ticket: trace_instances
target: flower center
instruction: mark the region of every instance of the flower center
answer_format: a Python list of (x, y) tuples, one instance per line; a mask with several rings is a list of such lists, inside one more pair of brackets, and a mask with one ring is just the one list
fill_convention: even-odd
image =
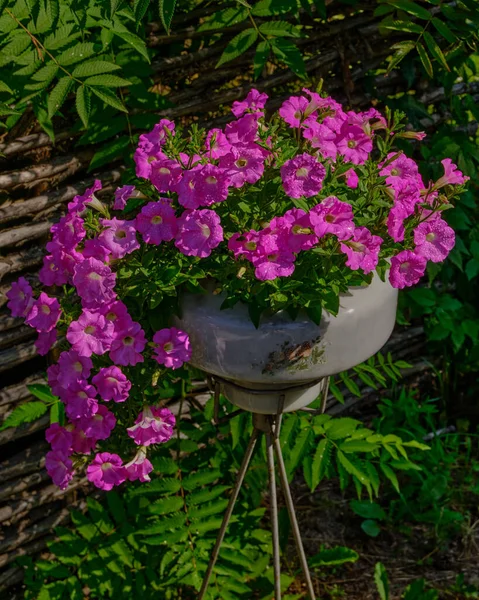
[(91, 272), (93, 273), (89, 273), (88, 277), (90, 280), (99, 281), (102, 279), (101, 275), (95, 272)]
[(329, 214), (325, 216), (325, 221), (328, 223), (333, 223), (335, 222), (335, 218), (334, 215), (330, 214)]
[(254, 251), (257, 249), (257, 245), (256, 242), (250, 241), (245, 243), (245, 248), (250, 251)]
[(164, 221), (160, 215), (155, 215), (151, 220), (151, 224), (155, 225), (160, 224)]
[(394, 176), (399, 176), (400, 174), (400, 173), (399, 169), (395, 168), (391, 169), (391, 170), (390, 174)]
[(147, 160), (148, 163), (151, 163), (155, 161), (156, 159), (156, 157), (154, 156), (149, 156)]
[(210, 236), (211, 234), (211, 231), (209, 227), (205, 224), (200, 224), (201, 233), (207, 240)]
[(312, 232), (310, 228), (304, 228), (299, 225), (294, 225), (291, 230), (293, 234), (297, 235), (302, 234), (311, 234)]
[(213, 176), (210, 176), (206, 177), (206, 183), (213, 185), (216, 185), (218, 182), (217, 178)]
[(429, 232), (425, 237), (425, 239), (429, 242), (433, 242), (436, 238), (436, 234), (433, 232)]
[(115, 384), (119, 383), (117, 379), (111, 376), (106, 378), (106, 381), (111, 384)]
[(94, 420), (98, 421), (102, 421), (103, 420), (103, 416), (97, 413), (97, 414), (94, 415)]
[(81, 390), (78, 394), (78, 398), (85, 399), (88, 397), (86, 393), (82, 391)]
[(277, 260), (278, 256), (278, 253), (268, 254), (267, 258), (269, 262), (273, 262)]
[(126, 233), (124, 230), (119, 230), (115, 233), (115, 237), (119, 239), (121, 239), (125, 238), (127, 234)]
[(108, 469), (112, 468), (112, 464), (110, 462), (106, 462), (101, 465), (101, 470), (104, 471), (108, 470)]
[(111, 312), (110, 312), (106, 314), (105, 318), (110, 321), (115, 321), (117, 319), (117, 315), (115, 313)]
[(357, 242), (351, 241), (353, 242), (349, 242), (349, 245), (354, 251), (361, 252), (361, 253), (365, 251), (365, 245), (359, 242)]
[(162, 175), (169, 175), (171, 172), (169, 168), (165, 167), (161, 167), (159, 170), (159, 173)]
[(235, 164), (238, 168), (242, 168), (246, 167), (248, 162), (246, 158), (239, 158), (235, 163)]
[(309, 171), (306, 167), (302, 167), (296, 170), (296, 176), (299, 178), (303, 178), (308, 176), (309, 172)]
[(353, 149), (354, 148), (357, 146), (357, 142), (354, 140), (349, 140), (347, 144), (349, 148)]
[(164, 344), (163, 348), (165, 352), (171, 352), (173, 349), (173, 343), (170, 341)]
[(43, 314), (48, 315), (51, 313), (50, 307), (46, 305), (42, 305), (41, 310)]
[(73, 368), (76, 372), (81, 373), (82, 371), (82, 364), (78, 361), (73, 364)]
[(300, 120), (302, 116), (302, 112), (298, 110), (294, 114), (294, 118)]
[(400, 269), (401, 272), (407, 272), (409, 270), (410, 266), (410, 262), (406, 261), (405, 262), (401, 264)]
[(85, 333), (90, 335), (96, 332), (96, 330), (95, 326), (90, 325), (86, 327), (84, 331)]
[(123, 344), (126, 346), (131, 346), (134, 342), (134, 338), (130, 336), (126, 336), (123, 340)]

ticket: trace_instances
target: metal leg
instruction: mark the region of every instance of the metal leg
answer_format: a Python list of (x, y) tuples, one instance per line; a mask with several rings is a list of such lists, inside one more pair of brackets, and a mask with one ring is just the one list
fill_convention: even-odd
[(237, 480), (232, 492), (222, 523), (207, 569), (198, 598), (198, 600), (202, 600), (205, 596), (211, 575), (219, 554), (220, 548), (224, 538), (234, 507), (236, 501), (255, 447), (260, 431), (255, 428), (252, 434), (239, 471), (237, 476)]
[(274, 449), (276, 453), (281, 484), (290, 519), (294, 537), (302, 569), (306, 580), (307, 589), (311, 600), (315, 600), (315, 594), (302, 542), (293, 502), (287, 478), (287, 474), (284, 463), (279, 438), (274, 438)]
[(273, 551), (274, 582), (275, 600), (281, 600), (280, 556), (279, 535), (279, 525), (277, 501), (275, 474), (274, 456), (273, 435), (271, 431), (266, 433), (266, 442), (267, 458), (269, 485), (270, 499), (271, 525), (272, 533)]

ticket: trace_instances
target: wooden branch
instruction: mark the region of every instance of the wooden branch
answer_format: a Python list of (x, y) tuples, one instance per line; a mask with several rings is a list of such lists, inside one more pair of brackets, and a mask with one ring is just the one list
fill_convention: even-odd
[[(4, 592), (9, 588), (23, 581), (23, 568), (15, 566), (16, 567), (12, 567), (0, 574), (0, 592)], [(10, 596), (8, 600), (16, 600), (16, 597)], [(22, 596), (17, 597), (23, 597), (23, 593)]]
[(0, 352), (0, 372), (3, 372), (21, 364), (36, 356), (36, 349), (33, 342), (25, 342), (27, 343), (19, 344), (17, 347), (8, 349)]
[(11, 329), (4, 333), (0, 333), (0, 348), (4, 348), (10, 345), (17, 344), (25, 341), (29, 339), (36, 339), (37, 335), (36, 331), (28, 326), (22, 325), (15, 329)]
[(30, 445), (22, 451), (1, 463), (0, 468), (0, 480), (3, 484), (9, 480), (19, 476), (23, 479), (28, 474), (38, 470), (43, 467), (45, 453), (49, 450), (49, 445), (45, 440), (41, 440)]
[[(11, 254), (4, 258), (0, 259), (0, 282), (6, 275), (35, 267), (40, 265), (43, 260), (44, 252), (42, 248), (35, 247), (13, 254)], [(1, 371), (1, 362), (0, 364), (0, 373)], [(3, 305), (3, 301), (0, 305)]]
[[(0, 311), (0, 332), (2, 332), (18, 327), (24, 323), (24, 319), (20, 317), (12, 317), (8, 309)], [(0, 290), (0, 294), (2, 293)]]
[(26, 241), (32, 241), (48, 234), (53, 223), (53, 221), (46, 221), (38, 223), (33, 223), (19, 227), (6, 230), (0, 233), (0, 248), (11, 246)]
[(6, 499), (19, 494), (32, 487), (40, 484), (45, 481), (49, 480), (49, 476), (44, 468), (44, 454), (39, 462), (39, 470), (29, 475), (23, 476), (15, 480), (8, 482), (0, 487), (0, 502)]

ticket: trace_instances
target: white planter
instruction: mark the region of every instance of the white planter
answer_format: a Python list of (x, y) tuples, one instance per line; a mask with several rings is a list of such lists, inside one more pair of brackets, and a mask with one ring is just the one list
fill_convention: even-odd
[[(295, 410), (308, 405), (319, 395), (319, 379), (338, 373), (359, 364), (377, 352), (388, 339), (394, 327), (398, 291), (375, 276), (370, 286), (350, 288), (349, 292), (341, 295), (339, 312), (336, 317), (324, 312), (320, 325), (316, 325), (304, 314), (293, 321), (284, 311), (263, 319), (257, 330), (250, 320), (246, 306), (238, 304), (233, 309), (219, 310), (224, 297), (210, 294), (185, 296), (182, 301), (182, 318), (176, 320), (176, 326), (189, 333), (192, 349), (191, 364), (207, 373), (218, 376), (244, 388), (272, 391), (267, 394), (249, 394), (225, 382), (223, 391), (230, 401), (247, 410), (267, 414), (276, 413), (280, 394), (285, 394), (284, 412)], [(309, 388), (303, 384), (312, 383)]]

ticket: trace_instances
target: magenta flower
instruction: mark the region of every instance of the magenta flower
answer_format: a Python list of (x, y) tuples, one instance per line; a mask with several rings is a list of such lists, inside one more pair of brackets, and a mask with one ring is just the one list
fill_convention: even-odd
[(68, 205), (68, 213), (76, 213), (81, 214), (85, 209), (87, 204), (91, 203), (95, 198), (94, 193), (102, 189), (102, 184), (100, 180), (95, 180), (93, 186), (85, 191), (83, 195), (78, 195), (74, 197), (72, 201)]
[(379, 174), (386, 177), (386, 183), (395, 189), (400, 188), (404, 185), (404, 180), (418, 181), (417, 180), (419, 173), (418, 167), (414, 160), (409, 158), (402, 153), (395, 159), (389, 162), (396, 153), (392, 152), (387, 155), (386, 160), (387, 166), (379, 165), (380, 169)]
[(51, 445), (52, 450), (61, 452), (68, 456), (71, 453), (73, 437), (71, 431), (62, 426), (58, 423), (52, 423), (45, 432), (46, 441)]
[(93, 483), (96, 487), (105, 491), (110, 491), (113, 487), (122, 484), (126, 479), (126, 471), (121, 458), (116, 454), (112, 454), (107, 452), (103, 452), (97, 454), (86, 470), (88, 480)]
[(221, 168), (225, 169), (226, 173), (230, 180), (230, 185), (239, 188), (243, 186), (245, 182), (252, 184), (259, 180), (263, 174), (264, 168), (265, 152), (256, 144), (248, 146), (232, 146), (229, 153), (220, 158), (219, 165)]
[(161, 119), (159, 123), (156, 124), (151, 132), (139, 136), (139, 147), (148, 151), (155, 149), (159, 151), (166, 141), (168, 132), (173, 136), (175, 133), (175, 123), (168, 119)]
[[(286, 243), (290, 250), (296, 253), (312, 248), (317, 243), (318, 239), (311, 224), (310, 215), (301, 209), (293, 208), (286, 212), (283, 218), (287, 228)], [(270, 223), (269, 227), (274, 230), (274, 224), (278, 218), (276, 218)]]
[(338, 152), (336, 144), (337, 137), (337, 133), (323, 123), (312, 122), (308, 124), (308, 127), (303, 130), (303, 137), (309, 140), (313, 148), (317, 148), (324, 158), (329, 158), (336, 159), (337, 154)]
[(95, 448), (97, 441), (95, 438), (91, 438), (86, 435), (85, 431), (77, 426), (72, 428), (72, 448), (73, 452), (81, 454), (90, 454), (93, 449)]
[(49, 332), (54, 328), (60, 318), (61, 310), (60, 305), (57, 299), (50, 297), (45, 293), (41, 292), (39, 297), (33, 304), (25, 320), (25, 323), (36, 329), (39, 332)]
[(116, 402), (123, 402), (128, 398), (131, 387), (131, 383), (118, 367), (114, 366), (101, 368), (97, 375), (93, 377), (92, 382), (95, 386), (101, 398), (105, 401), (112, 400)]
[(143, 357), (141, 353), (144, 349), (146, 345), (146, 339), (145, 334), (139, 323), (127, 320), (124, 326), (116, 333), (111, 345), (111, 349), (109, 355), (110, 359), (116, 364), (124, 366), (132, 365), (133, 366), (140, 362), (144, 361)]
[(105, 354), (111, 347), (114, 326), (110, 321), (106, 321), (105, 317), (99, 313), (84, 310), (77, 320), (72, 322), (69, 327), (66, 336), (72, 347), (80, 356), (90, 357), (93, 354), (100, 355)]
[(5, 294), (9, 301), (7, 304), (8, 309), (10, 310), (13, 317), (25, 317), (29, 312), (32, 306), (34, 300), (32, 287), (24, 277), (20, 277), (17, 281), (12, 283), (10, 290)]
[(113, 430), (116, 424), (116, 419), (113, 413), (107, 409), (104, 405), (98, 405), (98, 410), (94, 415), (80, 420), (81, 427), (87, 437), (97, 440), (104, 440), (109, 438), (112, 430)]
[(46, 454), (45, 463), (45, 467), (54, 484), (62, 490), (66, 489), (74, 474), (73, 466), (72, 462), (66, 453), (59, 451), (52, 450)]
[(306, 153), (304, 153), (285, 162), (281, 169), (281, 175), (284, 189), (287, 195), (292, 198), (309, 197), (317, 195), (321, 189), (326, 172), (325, 167), (312, 156)]
[(444, 169), (444, 174), (436, 183), (434, 187), (438, 189), (446, 185), (460, 185), (464, 183), (469, 180), (469, 176), (464, 176), (462, 172), (458, 170), (457, 166), (453, 163), (451, 159), (447, 158), (441, 161)]
[(126, 305), (118, 300), (106, 305), (101, 306), (99, 312), (105, 317), (106, 321), (111, 322), (113, 326), (115, 334), (123, 328), (127, 322), (128, 324), (134, 323), (128, 312)]
[(155, 354), (154, 358), (158, 363), (174, 370), (182, 366), (184, 362), (188, 362), (191, 357), (191, 348), (188, 334), (186, 332), (179, 330), (174, 327), (158, 330), (153, 337), (153, 342), (158, 345), (154, 349)]
[(250, 113), (245, 115), (237, 120), (227, 124), (225, 128), (225, 134), (229, 143), (235, 146), (240, 145), (248, 145), (254, 142), (257, 136), (259, 114), (256, 113), (252, 114)]
[(113, 207), (114, 210), (123, 210), (125, 207), (129, 198), (132, 196), (135, 190), (135, 185), (124, 185), (124, 186), (117, 188), (114, 193), (115, 199)]
[(43, 265), (39, 272), (39, 281), (45, 286), (49, 287), (55, 285), (65, 285), (68, 281), (68, 274), (64, 269), (59, 266), (58, 253), (56, 256), (48, 255), (43, 258)]
[(207, 209), (200, 210), (186, 210), (178, 220), (178, 234), (175, 243), (176, 247), (184, 254), (188, 256), (196, 256), (204, 258), (210, 255), (212, 250), (218, 246), (223, 240), (223, 230), (220, 223), (220, 218), (214, 211)]
[(397, 204), (392, 207), (388, 215), (387, 222), (387, 226), (388, 232), (392, 239), (396, 242), (400, 242), (404, 240), (405, 232), (404, 222), (406, 218), (411, 215), (409, 213), (402, 204)]
[(60, 386), (66, 389), (72, 384), (80, 380), (85, 380), (89, 377), (93, 365), (91, 359), (87, 357), (81, 356), (74, 350), (62, 352), (57, 363), (58, 371), (55, 376)]
[(114, 289), (116, 276), (107, 265), (94, 258), (89, 258), (84, 260), (75, 267), (74, 271), (73, 282), (84, 307), (93, 308), (99, 307), (114, 300), (116, 296)]
[(43, 356), (47, 354), (55, 343), (57, 338), (57, 333), (56, 329), (53, 329), (48, 332), (40, 332), (37, 339), (34, 344), (36, 348), (39, 355)]
[(250, 261), (256, 254), (260, 238), (260, 233), (254, 230), (250, 230), (249, 232), (242, 233), (234, 233), (228, 242), (228, 249), (234, 253), (235, 259), (242, 255)]
[(288, 100), (284, 101), (278, 112), (285, 122), (292, 127), (300, 127), (303, 123), (305, 116), (305, 112), (309, 104), (308, 100), (302, 96), (297, 97), (292, 95)]
[(73, 282), (73, 276), (75, 267), (84, 260), (83, 254), (73, 249), (63, 250), (63, 249), (58, 242), (51, 241), (47, 243), (46, 247), (49, 252), (51, 252), (54, 262), (61, 274), (57, 275), (57, 279), (56, 283), (59, 285), (58, 281), (65, 281), (69, 283)]
[(340, 131), (340, 136), (336, 143), (338, 153), (344, 156), (345, 160), (354, 164), (359, 165), (364, 164), (373, 148), (373, 144), (371, 138), (365, 134), (363, 130), (359, 127), (345, 124)]
[(60, 368), (58, 364), (54, 364), (47, 368), (47, 380), (48, 384), (51, 389), (53, 394), (59, 397), (65, 394), (67, 388), (58, 382), (58, 376), (60, 372)]
[(315, 206), (310, 211), (310, 221), (318, 238), (320, 238), (327, 234), (332, 234), (342, 241), (351, 237), (355, 228), (353, 220), (353, 211), (351, 205), (345, 202), (340, 201), (337, 197), (333, 196), (327, 198)]
[(104, 245), (102, 241), (97, 238), (92, 238), (94, 239), (89, 239), (84, 242), (84, 247), (82, 252), (83, 258), (94, 258), (98, 260), (103, 263), (108, 262), (111, 254), (111, 250)]
[(137, 445), (143, 446), (147, 446), (168, 441), (173, 436), (173, 431), (176, 421), (175, 417), (169, 409), (149, 406), (147, 406), (139, 414), (133, 426), (127, 428), (127, 432)]
[(455, 245), (455, 232), (443, 219), (439, 218), (432, 220), (428, 220), (420, 223), (414, 231), (414, 241), (416, 245), (415, 253), (435, 263), (442, 262), (447, 257), (449, 253)]
[(150, 150), (146, 150), (143, 148), (138, 147), (134, 152), (133, 159), (136, 165), (135, 173), (138, 178), (150, 179), (151, 174), (151, 164), (161, 158), (165, 158), (165, 156), (156, 146), (152, 146)]
[(359, 178), (357, 174), (354, 170), (355, 169), (350, 169), (343, 175), (345, 175), (346, 181), (347, 186), (352, 189), (356, 189), (358, 187), (359, 179)]
[(257, 90), (253, 88), (249, 92), (245, 99), (242, 101), (237, 101), (233, 102), (232, 106), (231, 111), (237, 118), (241, 117), (244, 113), (250, 110), (254, 112), (263, 112), (262, 110), (265, 106), (269, 96), (265, 93), (261, 93)]
[(138, 480), (142, 482), (150, 481), (149, 473), (153, 470), (153, 466), (147, 457), (145, 448), (141, 447), (136, 454), (132, 461), (126, 464), (125, 466), (127, 477), (129, 481), (133, 481)]
[(84, 220), (73, 212), (72, 214), (68, 214), (61, 218), (59, 222), (53, 225), (50, 230), (53, 236), (53, 240), (57, 242), (66, 249), (70, 249), (75, 248), (86, 235), (86, 232), (84, 228)]
[(115, 217), (111, 220), (105, 219), (100, 219), (101, 226), (105, 228), (101, 233), (98, 239), (110, 252), (112, 257), (116, 259), (122, 258), (140, 247), (136, 236), (135, 221), (120, 220)]
[(231, 149), (231, 145), (228, 141), (225, 135), (221, 129), (211, 129), (208, 133), (205, 142), (205, 146), (207, 150), (208, 157), (211, 159), (217, 159), (229, 153)]
[(175, 161), (165, 157), (166, 158), (159, 158), (151, 163), (151, 169), (150, 180), (159, 192), (166, 192), (174, 190), (182, 175), (182, 167)]
[(195, 209), (201, 206), (208, 206), (212, 204), (226, 200), (228, 193), (229, 179), (224, 169), (211, 164), (198, 165), (192, 169), (183, 173), (183, 176), (176, 188), (179, 203), (186, 208)]
[(65, 412), (69, 419), (73, 420), (85, 417), (87, 418), (93, 416), (98, 410), (98, 402), (96, 399), (96, 389), (85, 380), (80, 380), (71, 384), (66, 391), (62, 400), (66, 403)]
[(427, 261), (424, 257), (416, 254), (409, 250), (405, 250), (391, 258), (391, 265), (389, 275), (389, 281), (393, 287), (401, 289), (414, 285), (419, 282), (425, 272)]
[(383, 241), (381, 237), (371, 234), (367, 228), (363, 227), (358, 227), (354, 230), (352, 238), (340, 244), (341, 251), (347, 255), (346, 265), (353, 270), (362, 269), (365, 274), (368, 274), (375, 269), (378, 263), (380, 247)]
[(144, 206), (136, 218), (136, 227), (146, 243), (158, 245), (163, 241), (170, 241), (175, 237), (177, 230), (177, 221), (175, 213), (168, 200), (160, 198), (158, 202), (151, 202)]
[(287, 251), (279, 251), (265, 255), (260, 255), (254, 258), (252, 262), (255, 267), (255, 274), (256, 278), (262, 281), (273, 280), (279, 277), (287, 277), (291, 275), (295, 269), (294, 262), (295, 258), (293, 253), (286, 250)]

